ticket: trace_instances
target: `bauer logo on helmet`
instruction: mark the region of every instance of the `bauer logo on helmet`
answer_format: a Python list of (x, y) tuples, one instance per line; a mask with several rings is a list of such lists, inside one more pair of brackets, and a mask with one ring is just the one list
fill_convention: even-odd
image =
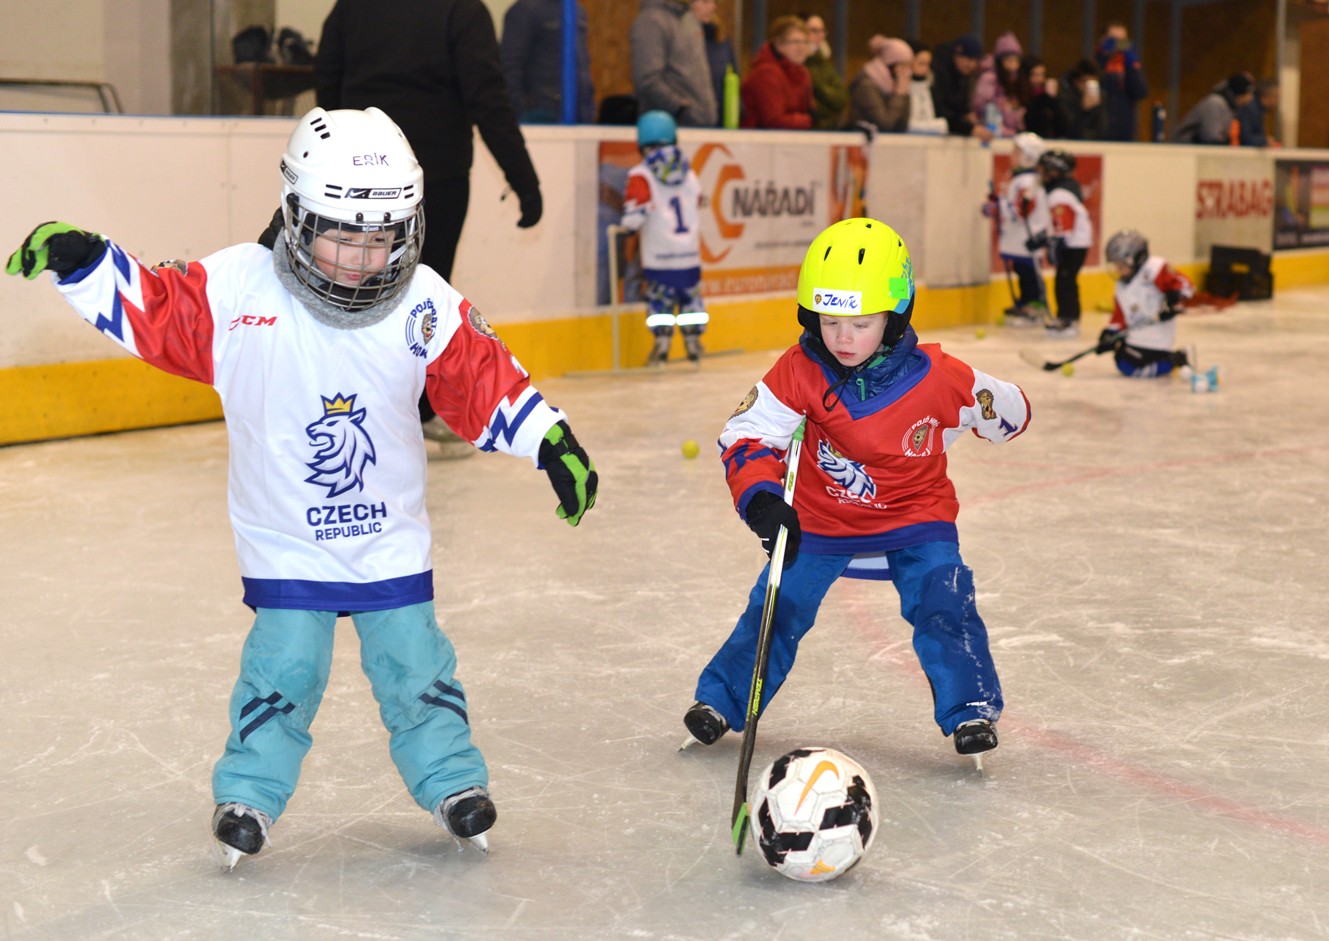
[(346, 199), (396, 199), (400, 197), (402, 192), (401, 188), (375, 188), (351, 187), (346, 190)]
[(817, 312), (831, 314), (857, 314), (862, 312), (862, 293), (858, 291), (836, 290), (818, 288), (813, 291), (813, 302), (812, 309)]

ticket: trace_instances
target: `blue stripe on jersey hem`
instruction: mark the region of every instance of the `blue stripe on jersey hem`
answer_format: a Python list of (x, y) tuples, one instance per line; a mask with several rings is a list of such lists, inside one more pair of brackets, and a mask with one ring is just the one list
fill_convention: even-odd
[(834, 537), (816, 534), (803, 529), (798, 551), (821, 555), (857, 555), (863, 553), (888, 551), (907, 548), (931, 542), (947, 542), (958, 543), (958, 531), (954, 522), (932, 521), (909, 525), (882, 533), (862, 536)]
[(432, 574), (430, 570), (419, 574), (366, 583), (329, 582), (297, 579), (261, 579), (242, 577), (244, 588), (244, 603), (254, 608), (347, 612), (351, 613), (388, 610), (431, 601), (434, 597)]
[(692, 288), (701, 281), (701, 269), (699, 265), (683, 269), (670, 269), (642, 268), (643, 279), (662, 284), (675, 289), (683, 289)]

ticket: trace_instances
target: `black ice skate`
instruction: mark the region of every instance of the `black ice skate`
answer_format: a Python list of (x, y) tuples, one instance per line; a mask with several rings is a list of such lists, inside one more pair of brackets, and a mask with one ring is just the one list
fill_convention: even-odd
[(729, 724), (718, 712), (708, 705), (697, 701), (686, 712), (683, 721), (690, 735), (680, 746), (680, 751), (695, 743), (709, 746), (714, 743), (730, 729)]
[(977, 719), (961, 723), (954, 732), (953, 739), (957, 754), (973, 757), (978, 770), (982, 772), (982, 754), (997, 747), (998, 739), (993, 723), (985, 719)]
[(268, 842), (268, 831), (272, 823), (271, 818), (263, 812), (239, 803), (217, 804), (212, 822), (219, 862), (226, 871), (232, 870), (243, 855), (256, 855)]
[(693, 331), (685, 330), (683, 336), (687, 358), (690, 362), (699, 363), (704, 351), (700, 339), (700, 334), (694, 330)]
[(482, 852), (488, 855), (488, 847), (486, 833), (496, 822), (496, 809), (485, 788), (475, 786), (445, 798), (434, 811), (435, 822), (449, 833), (457, 843), (458, 851), (462, 849), (461, 839), (465, 839)]
[(657, 333), (655, 337), (654, 345), (648, 357), (647, 364), (653, 366), (661, 366), (668, 361), (670, 349), (672, 342), (672, 334)]

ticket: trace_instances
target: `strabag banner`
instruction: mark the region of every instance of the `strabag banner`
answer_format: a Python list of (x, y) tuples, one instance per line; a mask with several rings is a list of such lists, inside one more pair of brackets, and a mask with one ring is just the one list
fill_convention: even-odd
[(1287, 249), (1306, 247), (1322, 247), (1329, 244), (1329, 162), (1317, 160), (1301, 160), (1279, 159), (1275, 161), (1274, 182), (1274, 248)]
[[(830, 223), (863, 214), (868, 175), (867, 147), (855, 144), (815, 146), (704, 142), (683, 147), (704, 193), (700, 221), (703, 295), (708, 298), (730, 295), (794, 291), (806, 246)], [(622, 215), (624, 189), (628, 170), (643, 159), (634, 142), (608, 141), (599, 144), (597, 304), (628, 303), (642, 299), (640, 269), (635, 235), (617, 239), (617, 284), (611, 288), (607, 226), (618, 223)]]
[(1219, 153), (1198, 157), (1195, 208), (1195, 259), (1208, 259), (1212, 245), (1252, 247), (1267, 252), (1271, 243), (1274, 208), (1274, 180), (1268, 164)]

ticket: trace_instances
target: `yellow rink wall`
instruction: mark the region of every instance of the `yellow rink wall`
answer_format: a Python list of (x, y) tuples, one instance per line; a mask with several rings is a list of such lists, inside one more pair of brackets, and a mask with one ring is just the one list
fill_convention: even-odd
[[(7, 405), (0, 413), (0, 445), (220, 419), (222, 408), (212, 388), (164, 373), (132, 358), (121, 358), (0, 369), (0, 397)], [(607, 314), (501, 325), (498, 332), (536, 380), (572, 372), (606, 370), (612, 368), (612, 316)], [(714, 303), (705, 342), (711, 351), (781, 349), (797, 341), (798, 331), (792, 297)], [(935, 289), (920, 286), (913, 324), (925, 338), (929, 330), (991, 322), (1010, 301), (1004, 279), (982, 286)], [(1329, 253), (1278, 254), (1272, 261), (1277, 289), (1329, 284)], [(644, 364), (652, 340), (637, 310), (620, 312), (620, 366)], [(1104, 272), (1085, 272), (1080, 279), (1083, 310), (1089, 316), (1111, 304), (1113, 282)], [(1202, 284), (1205, 265), (1182, 265), (1177, 267)], [(675, 356), (682, 356), (681, 341), (676, 340)]]

